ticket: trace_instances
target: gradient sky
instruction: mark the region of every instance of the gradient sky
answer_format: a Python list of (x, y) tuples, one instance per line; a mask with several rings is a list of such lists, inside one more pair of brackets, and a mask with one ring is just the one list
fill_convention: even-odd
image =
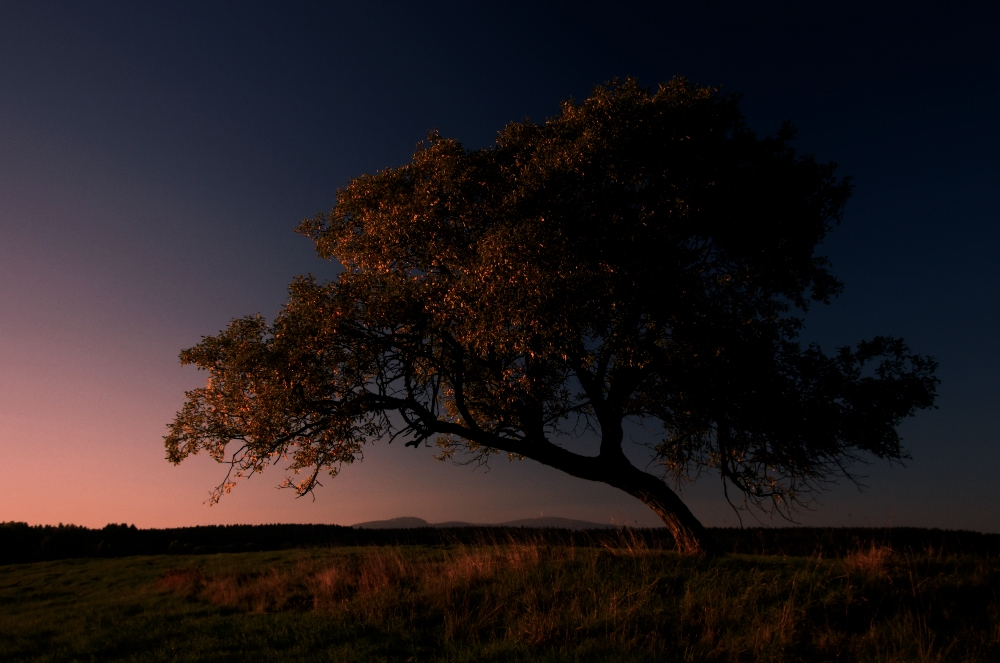
[[(332, 208), (337, 188), (359, 174), (406, 163), (415, 144), (433, 127), (471, 147), (486, 146), (509, 121), (553, 115), (561, 99), (586, 97), (595, 84), (631, 74), (650, 87), (677, 74), (742, 95), (750, 126), (765, 135), (790, 118), (800, 130), (797, 146), (853, 176), (857, 186), (842, 223), (823, 246), (846, 290), (832, 305), (810, 314), (805, 337), (831, 348), (877, 334), (896, 334), (940, 361), (940, 408), (908, 420), (901, 429), (912, 458), (905, 468), (878, 463), (862, 469), (868, 489), (841, 484), (797, 519), (804, 524), (963, 528), (1000, 533), (996, 477), (1000, 475), (1000, 274), (1000, 39), (1000, 12), (994, 2), (678, 3), (327, 3), (33, 2), (0, 4), (0, 520), (102, 526), (111, 521), (158, 527), (219, 523), (304, 522), (344, 524), (403, 515), (484, 522), (545, 515), (656, 525), (654, 514), (629, 496), (534, 464), (495, 462), (490, 472), (435, 462), (430, 451), (378, 444), (310, 499), (275, 490), (281, 471), (255, 477), (211, 508), (203, 502), (225, 469), (202, 456), (175, 467), (165, 462), (162, 438), (187, 389), (200, 385), (205, 375), (178, 365), (177, 353), (244, 314), (275, 315), (297, 273), (335, 274), (292, 229), (302, 218)], [(684, 498), (708, 526), (736, 523), (715, 478), (707, 477), (684, 489)]]

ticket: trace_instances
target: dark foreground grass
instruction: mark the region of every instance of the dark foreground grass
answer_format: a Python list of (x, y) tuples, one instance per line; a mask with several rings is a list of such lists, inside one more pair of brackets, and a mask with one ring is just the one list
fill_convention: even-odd
[(622, 547), (599, 549), (521, 542), (475, 545), (348, 548), (211, 555), (72, 560), (0, 567), (0, 661), (22, 661), (830, 661), (1000, 661), (1000, 560), (988, 557), (898, 553), (875, 547), (836, 559), (731, 555), (709, 560), (690, 559), (623, 541)]

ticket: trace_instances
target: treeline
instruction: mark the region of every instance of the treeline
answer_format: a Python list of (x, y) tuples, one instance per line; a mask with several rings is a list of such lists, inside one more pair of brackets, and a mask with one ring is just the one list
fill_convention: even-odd
[[(0, 565), (70, 558), (173, 554), (202, 554), (275, 550), (304, 547), (474, 544), (488, 542), (527, 541), (555, 546), (566, 545), (597, 547), (642, 546), (668, 550), (674, 547), (672, 538), (666, 529), (583, 530), (577, 531), (553, 528), (465, 527), (454, 528), (360, 529), (335, 525), (303, 525), (289, 524), (204, 526), (168, 529), (138, 529), (134, 525), (110, 524), (100, 530), (71, 525), (33, 526), (18, 522), (0, 522)], [(883, 545), (903, 553), (1000, 555), (1000, 534), (915, 528), (788, 528), (715, 528), (710, 531), (723, 551), (748, 554), (839, 557), (850, 552)]]

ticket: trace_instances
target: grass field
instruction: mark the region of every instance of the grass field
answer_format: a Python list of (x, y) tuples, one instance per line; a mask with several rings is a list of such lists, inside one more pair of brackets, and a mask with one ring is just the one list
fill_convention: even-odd
[(621, 547), (591, 548), (549, 545), (540, 541), (477, 545), (356, 547), (190, 556), (180, 555), (67, 560), (0, 566), (0, 661), (839, 661), (1000, 661), (1000, 559), (982, 556), (899, 553), (877, 546), (838, 558), (729, 555), (714, 559), (690, 559), (623, 541)]

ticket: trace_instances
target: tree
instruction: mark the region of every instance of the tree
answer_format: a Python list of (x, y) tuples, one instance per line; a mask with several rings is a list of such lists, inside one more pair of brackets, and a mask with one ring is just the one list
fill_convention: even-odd
[[(840, 218), (852, 184), (834, 176), (835, 167), (798, 154), (789, 146), (795, 132), (786, 124), (774, 137), (759, 138), (747, 128), (735, 97), (676, 78), (652, 92), (629, 79), (601, 86), (583, 103), (565, 102), (554, 119), (510, 124), (499, 133), (494, 147), (472, 150), (434, 133), (418, 147), (409, 164), (353, 179), (339, 191), (332, 212), (302, 222), (297, 231), (313, 240), (321, 258), (338, 260), (344, 269), (332, 283), (301, 276), (291, 284), (289, 302), (270, 325), (260, 315), (234, 320), (226, 330), (181, 353), (181, 362), (209, 371), (207, 386), (190, 391), (165, 440), (170, 462), (204, 450), (231, 468), (214, 499), (242, 478), (284, 458), (291, 474), (283, 484), (303, 495), (358, 458), (368, 439), (402, 440), (414, 447), (437, 443), (442, 459), (458, 452), (532, 459), (580, 478), (610, 484), (647, 503), (670, 529), (682, 553), (701, 553), (711, 546), (703, 527), (663, 478), (682, 481), (712, 469), (749, 504), (787, 512), (829, 481), (849, 474), (853, 460), (905, 458), (896, 426), (918, 409), (933, 407), (937, 382), (933, 360), (910, 352), (901, 340), (881, 337), (827, 354), (797, 341), (804, 313), (813, 302), (829, 303), (841, 288), (816, 248)], [(652, 452), (659, 476), (635, 467), (623, 453), (625, 421), (641, 421), (661, 432)], [(600, 437), (600, 454), (591, 457), (572, 450), (586, 430)]]

